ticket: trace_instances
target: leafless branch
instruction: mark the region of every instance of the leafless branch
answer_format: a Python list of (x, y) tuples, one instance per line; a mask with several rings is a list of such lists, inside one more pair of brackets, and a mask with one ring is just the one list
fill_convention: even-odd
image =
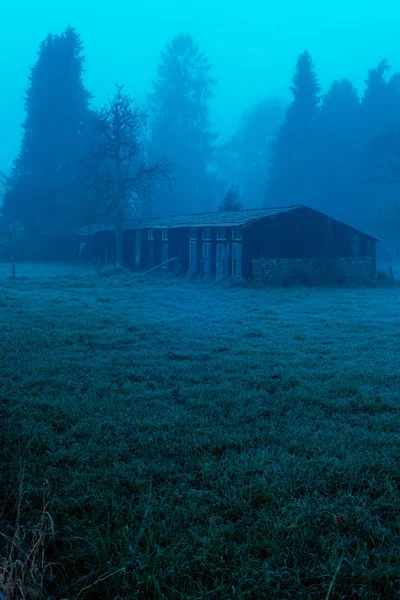
[[(148, 115), (138, 107), (131, 97), (123, 91), (123, 86), (117, 85), (115, 94), (99, 112), (99, 123), (92, 149), (87, 157), (82, 169), (86, 186), (96, 191), (101, 201), (103, 210), (113, 219), (116, 231), (120, 236), (124, 221), (137, 211), (141, 205), (149, 205), (154, 187), (164, 181), (169, 184), (171, 167), (166, 157), (150, 162), (146, 148), (146, 134)], [(121, 239), (118, 240), (121, 248)]]

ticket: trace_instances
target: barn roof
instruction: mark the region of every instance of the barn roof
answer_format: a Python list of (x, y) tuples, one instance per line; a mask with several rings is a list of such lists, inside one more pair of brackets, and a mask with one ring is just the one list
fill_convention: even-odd
[[(181, 228), (190, 227), (190, 228), (213, 227), (244, 226), (258, 220), (301, 209), (315, 212), (319, 211), (303, 204), (289, 206), (264, 208), (256, 209), (246, 209), (238, 211), (224, 212), (223, 211), (172, 216), (163, 218), (157, 217), (140, 218), (129, 220), (124, 224), (124, 230), (155, 228)], [(83, 236), (90, 236), (98, 232), (105, 231), (112, 231), (115, 225), (109, 224), (96, 224), (79, 228), (74, 231)], [(336, 221), (341, 222), (347, 227), (372, 239), (377, 240), (377, 238), (335, 218)]]
[[(258, 220), (301, 209), (319, 213), (326, 214), (303, 204), (289, 206), (254, 209), (246, 209), (238, 211), (226, 212), (221, 211), (208, 213), (202, 213), (187, 215), (173, 216), (154, 220), (152, 224), (143, 225), (144, 227), (161, 228), (180, 228), (189, 227), (193, 228), (200, 227), (215, 227), (244, 226)], [(374, 240), (379, 239), (335, 218), (334, 220), (343, 224), (347, 227)], [(133, 221), (126, 224), (126, 229), (135, 228), (139, 228)]]
[(299, 208), (303, 205), (271, 208), (252, 209), (248, 209), (236, 211), (224, 212), (220, 211), (216, 212), (204, 213), (166, 217), (156, 221), (153, 226), (156, 228), (166, 227), (170, 228), (191, 227), (204, 227), (241, 226), (256, 220), (277, 215), (281, 213), (291, 211)]
[[(299, 208), (303, 205), (294, 205), (296, 206), (254, 209), (247, 209), (238, 211), (226, 212), (220, 211), (216, 212), (171, 216), (162, 218), (158, 217), (152, 217), (127, 220), (124, 226), (124, 230), (135, 229), (158, 228), (210, 227), (233, 226), (240, 226), (262, 218), (269, 217)], [(114, 225), (110, 223), (99, 223), (87, 226), (83, 226), (74, 230), (75, 232), (85, 236), (90, 236), (98, 232), (105, 231), (113, 231)]]
[[(113, 231), (115, 226), (111, 223), (98, 223), (90, 225), (81, 227), (73, 229), (73, 231), (85, 237), (89, 237), (99, 232), (106, 231)], [(124, 225), (124, 229), (137, 229), (154, 227), (154, 223), (159, 221), (162, 219), (155, 217), (151, 217), (147, 218), (142, 218), (134, 219), (127, 221)]]

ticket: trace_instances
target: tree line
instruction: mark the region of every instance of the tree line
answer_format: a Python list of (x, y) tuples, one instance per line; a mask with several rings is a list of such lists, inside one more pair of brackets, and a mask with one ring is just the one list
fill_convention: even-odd
[(397, 227), (398, 216), (397, 199), (399, 191), (395, 175), (400, 155), (397, 151), (400, 140), (400, 73), (390, 74), (390, 66), (386, 60), (381, 61), (377, 67), (368, 71), (364, 93), (361, 99), (353, 85), (348, 79), (334, 81), (327, 93), (322, 96), (320, 86), (310, 55), (305, 51), (298, 60), (291, 90), (293, 98), (270, 149), (269, 179), (265, 189), (268, 203), (274, 199), (279, 204), (291, 204), (304, 203), (360, 226), (372, 227), (377, 231), (386, 231)]
[(383, 230), (396, 228), (400, 211), (397, 200), (398, 184), (400, 180), (400, 74), (391, 74), (387, 60), (369, 71), (362, 98), (348, 79), (337, 80), (323, 95), (310, 55), (304, 51), (298, 59), (291, 88), (292, 99), (287, 107), (279, 97), (267, 97), (258, 102), (243, 115), (236, 130), (224, 144), (218, 144), (218, 136), (210, 124), (209, 105), (217, 82), (212, 78), (210, 61), (190, 35), (178, 35), (162, 50), (156, 77), (148, 94), (146, 106), (141, 108), (120, 84), (103, 108), (95, 109), (92, 96), (83, 83), (84, 55), (82, 39), (70, 26), (61, 35), (48, 35), (41, 45), (36, 62), (31, 70), (25, 102), (26, 115), (20, 151), (14, 162), (11, 176), (7, 178), (2, 211), (6, 217), (18, 222), (31, 233), (47, 231), (54, 233), (101, 220), (113, 221), (122, 241), (122, 223), (128, 217), (225, 210), (304, 203), (355, 224)]

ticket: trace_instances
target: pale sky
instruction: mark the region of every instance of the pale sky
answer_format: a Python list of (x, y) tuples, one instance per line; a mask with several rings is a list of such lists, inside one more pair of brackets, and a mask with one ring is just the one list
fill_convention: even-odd
[(85, 46), (86, 62), (85, 84), (95, 97), (94, 104), (101, 106), (116, 81), (125, 84), (127, 91), (142, 102), (155, 74), (160, 51), (173, 36), (182, 32), (191, 34), (208, 55), (213, 66), (213, 75), (218, 81), (211, 107), (212, 126), (225, 137), (234, 129), (243, 110), (269, 94), (287, 97), (297, 55), (306, 49), (311, 53), (324, 90), (335, 79), (348, 76), (361, 91), (368, 70), (386, 57), (394, 70), (400, 70), (400, 0), (246, 0), (204, 0), (196, 2), (185, 0), (155, 0), (151, 2), (130, 0), (57, 0), (1, 0), (0, 23), (0, 169), (7, 170), (18, 150), (21, 133), (20, 125), (24, 118), (24, 98), (30, 67), (35, 61), (39, 45), (48, 33), (59, 33), (69, 25), (75, 27), (82, 37)]

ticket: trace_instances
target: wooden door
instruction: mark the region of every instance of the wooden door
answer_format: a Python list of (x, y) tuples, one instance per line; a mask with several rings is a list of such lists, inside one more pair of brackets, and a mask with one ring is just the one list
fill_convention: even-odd
[(242, 276), (242, 244), (238, 243), (233, 243), (232, 246), (232, 275)]
[(141, 261), (141, 231), (136, 231), (135, 244), (135, 264), (140, 267)]
[(190, 271), (197, 272), (197, 241), (190, 240), (189, 245), (189, 267)]
[(202, 252), (202, 273), (205, 277), (211, 275), (211, 243), (207, 242), (209, 243), (203, 243)]
[(226, 275), (227, 257), (227, 248), (226, 244), (217, 244), (217, 249), (216, 272), (216, 277), (222, 277)]
[(162, 261), (163, 265), (162, 268), (164, 269), (168, 269), (168, 264), (165, 264), (169, 259), (168, 242), (163, 242), (162, 245)]

